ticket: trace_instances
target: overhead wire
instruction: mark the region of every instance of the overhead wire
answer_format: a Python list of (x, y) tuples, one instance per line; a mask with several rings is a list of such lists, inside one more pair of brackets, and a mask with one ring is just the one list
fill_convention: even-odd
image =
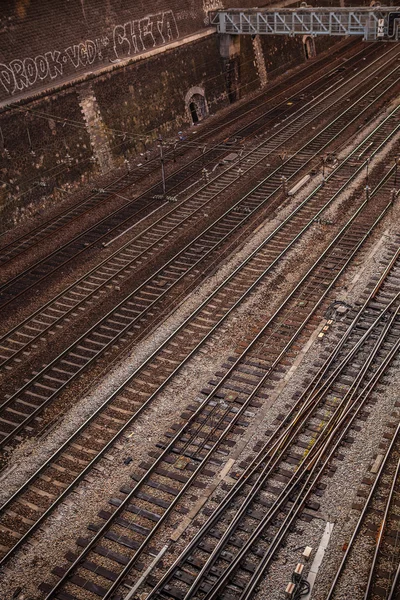
[[(146, 143), (157, 141), (149, 139), (154, 132), (159, 132), (160, 126), (147, 131), (147, 132), (135, 134), (129, 131), (109, 127), (105, 125), (101, 127), (116, 136), (125, 138), (119, 143), (111, 146), (111, 150), (121, 147), (128, 141), (133, 142), (135, 146), (137, 142), (142, 143), (146, 149)], [(59, 123), (81, 129), (87, 133), (87, 128), (85, 124), (78, 121), (27, 107), (22, 107), (10, 104), (11, 109), (45, 119), (51, 119)], [(95, 160), (92, 152), (89, 157), (81, 159), (78, 161), (72, 157), (70, 159), (75, 160), (74, 164), (65, 164), (57, 174), (58, 176), (71, 168), (76, 168), (89, 162)], [(199, 150), (203, 150), (204, 144), (195, 140), (184, 139), (179, 141), (185, 142), (185, 147), (194, 148)], [(237, 92), (249, 87), (255, 83), (259, 83), (259, 78), (257, 74), (257, 77), (241, 85), (235, 87), (233, 91)], [(209, 81), (226, 76), (230, 72), (234, 72), (234, 66), (230, 69), (222, 72), (217, 75), (209, 77), (204, 81)], [(40, 172), (40, 177), (45, 177), (49, 171), (53, 171), (61, 165), (56, 165)], [(213, 150), (227, 151), (226, 145), (219, 143), (212, 146)], [(17, 199), (27, 194), (38, 187), (39, 183), (19, 194), (16, 198)], [(180, 142), (176, 141), (162, 141), (164, 147), (171, 147)], [(175, 123), (176, 119), (172, 119), (163, 124), (163, 126)], [(106, 147), (110, 147), (110, 143), (108, 139), (100, 148)], [(241, 66), (254, 61), (253, 58), (241, 63)], [(34, 147), (34, 152), (40, 152), (41, 148)], [(3, 181), (4, 184), (11, 186), (12, 184)], [(67, 152), (68, 154), (68, 145), (65, 141)], [(26, 180), (19, 183), (23, 186)], [(33, 149), (32, 144), (30, 141), (30, 148)], [(243, 148), (237, 148), (238, 152)], [(144, 153), (147, 154), (147, 148)]]
[[(75, 168), (80, 165), (85, 164), (93, 159), (93, 155), (92, 152), (88, 158), (81, 159), (73, 164), (64, 166), (58, 174), (60, 174), (66, 171), (70, 168)], [(192, 141), (185, 139), (179, 141), (184, 142), (185, 147), (194, 148), (200, 151), (204, 148), (204, 144), (195, 140)], [(29, 111), (34, 113), (35, 116), (45, 119), (51, 119), (58, 120), (58, 122), (64, 123), (63, 118), (47, 113), (40, 113), (36, 111)], [(219, 143), (212, 146), (213, 150), (220, 150), (222, 153), (227, 151), (226, 145)], [(40, 177), (44, 177), (49, 172), (61, 165), (56, 165), (40, 171)], [(35, 185), (18, 195), (15, 199), (17, 199), (37, 188), (39, 185)], [(67, 122), (66, 124), (82, 129), (87, 133), (85, 125), (77, 123), (76, 124)], [(127, 139), (124, 139), (117, 144), (111, 146), (111, 151), (122, 146), (126, 143)], [(164, 147), (172, 147), (176, 142), (168, 141), (163, 141)], [(109, 141), (108, 141), (99, 147), (110, 147)], [(258, 80), (258, 78), (250, 82), (241, 87), (245, 87)], [(243, 149), (231, 147), (232, 152), (236, 149), (238, 151)], [(41, 148), (34, 147), (36, 152), (40, 152)], [(22, 185), (27, 181), (21, 180), (18, 185)], [(137, 141), (141, 142), (144, 139), (142, 135)], [(3, 182), (5, 185), (12, 186), (9, 182)], [(119, 137), (123, 137), (123, 132), (119, 133)], [(126, 138), (130, 136), (129, 132), (126, 132)], [(37, 177), (30, 179), (29, 182), (37, 179)], [(166, 123), (173, 123), (175, 120), (172, 120)], [(27, 109), (20, 109), (24, 112)], [(142, 155), (144, 153), (137, 153)]]
[[(72, 165), (65, 164), (61, 171), (57, 175), (57, 176), (69, 170), (78, 166), (89, 162), (93, 162), (94, 155), (92, 154), (86, 158), (79, 161), (79, 163), (75, 162), (76, 163)], [(37, 181), (35, 186), (34, 184), (28, 189), (17, 195), (13, 197), (12, 202), (26, 195), (30, 192), (37, 189), (41, 185)], [(110, 147), (108, 143), (106, 143), (100, 147), (108, 146), (112, 150), (113, 150), (121, 146), (123, 142)], [(49, 169), (41, 173), (41, 177), (43, 177), (47, 171), (53, 170), (50, 167)], [(111, 169), (102, 175), (105, 175), (115, 169)], [(62, 165), (56, 165), (54, 168)], [(28, 183), (34, 180), (30, 179)], [(67, 190), (61, 190), (67, 192), (68, 194)], [(95, 158), (94, 162), (97, 160)], [(20, 185), (22, 185), (23, 181)], [(71, 157), (73, 159), (75, 158)]]
[[(30, 108), (25, 106), (23, 107), (19, 106), (14, 103), (10, 103), (8, 107), (19, 112), (32, 114), (45, 119), (52, 119), (57, 122), (75, 127), (87, 131), (86, 126), (81, 122), (75, 120)], [(110, 127), (104, 124), (101, 128), (117, 135), (124, 136), (134, 139), (137, 139), (139, 142), (146, 141), (146, 138), (151, 138), (151, 135), (159, 132), (160, 126), (151, 129), (141, 133), (134, 133), (126, 130)], [(234, 68), (233, 68), (202, 80), (205, 82), (214, 80), (221, 77), (225, 78), (228, 73), (234, 71)], [(235, 86), (235, 90), (239, 91), (255, 83), (259, 82), (259, 78), (258, 76), (242, 85)], [(243, 66), (249, 63), (253, 63), (254, 59), (247, 60), (239, 64)], [(175, 119), (171, 119), (162, 125), (168, 125), (175, 122)]]

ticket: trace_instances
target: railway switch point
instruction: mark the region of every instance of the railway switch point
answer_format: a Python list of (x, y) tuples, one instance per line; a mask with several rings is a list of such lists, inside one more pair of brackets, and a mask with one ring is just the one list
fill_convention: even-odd
[[(12, 76), (15, 83), (52, 56), (47, 45), (37, 59), (18, 60), (19, 47), (7, 49), (1, 89), (0, 159), (3, 163), (1, 210), (21, 182), (41, 212), (49, 201), (54, 213), (21, 231), (0, 233), (0, 265), (9, 269), (0, 284), (0, 306), (6, 318), (0, 346), (5, 385), (0, 412), (1, 497), (8, 498), (0, 510), (0, 566), (7, 563), (6, 582), (0, 581), (0, 600), (32, 600), (45, 591), (43, 598), (147, 600), (204, 597), (256, 600), (310, 600), (326, 584), (329, 562), (342, 557), (343, 530), (350, 539), (347, 507), (362, 512), (365, 492), (380, 479), (392, 428), (380, 438), (381, 413), (397, 421), (400, 408), (384, 390), (400, 348), (400, 247), (399, 222), (400, 104), (398, 97), (400, 46), (342, 42), (322, 52), (310, 35), (303, 36), (304, 65), (296, 44), (286, 37), (284, 54), (277, 39), (269, 50), (261, 33), (238, 43), (240, 36), (265, 23), (265, 10), (257, 23), (239, 8), (224, 24), (243, 28), (221, 41), (209, 15), (203, 32), (204, 0), (183, 0), (182, 5), (199, 5), (201, 36), (194, 40), (183, 9), (177, 32), (172, 9), (152, 26), (133, 0), (132, 21), (106, 19), (100, 5), (120, 5), (116, 0), (98, 0), (99, 25), (115, 26), (112, 43), (101, 48), (105, 61), (97, 73), (79, 69), (79, 79), (50, 88), (8, 89)], [(158, 58), (135, 55), (132, 31), (138, 22), (149, 29), (142, 42), (156, 41)], [(79, 43), (71, 21), (68, 41), (83, 64), (97, 44)], [(31, 216), (30, 198), (19, 185), (24, 200), (7, 216), (14, 225)], [(275, 74), (268, 68), (270, 50), (296, 69), (286, 77), (279, 63)], [(110, 51), (123, 55), (108, 77), (100, 75)], [(140, 91), (158, 91), (146, 112), (136, 105), (146, 101)], [(54, 99), (54, 120), (47, 111), (48, 91)], [(73, 52), (63, 55), (73, 77)], [(216, 109), (225, 111), (209, 121), (208, 105)], [(75, 531), (82, 535), (65, 555), (70, 540)], [(28, 1), (26, 24), (37, 15)], [(389, 25), (397, 31), (400, 19), (394, 12)], [(187, 117), (187, 135), (176, 132)], [(334, 523), (338, 534), (328, 546)], [(203, 71), (200, 85), (188, 89)], [(174, 70), (185, 62), (180, 79)], [(13, 145), (12, 124), (19, 135)], [(395, 447), (400, 452), (400, 425)], [(343, 19), (354, 11), (341, 9)]]

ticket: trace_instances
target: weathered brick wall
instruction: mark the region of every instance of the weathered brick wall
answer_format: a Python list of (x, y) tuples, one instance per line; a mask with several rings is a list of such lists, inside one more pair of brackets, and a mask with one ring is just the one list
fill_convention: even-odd
[[(192, 88), (203, 88), (210, 114), (229, 103), (227, 92), (225, 63), (219, 52), (219, 40), (215, 35), (125, 66), (91, 80), (90, 90), (93, 94), (94, 107), (99, 109), (104, 130), (101, 145), (106, 137), (115, 166), (121, 166), (125, 157), (144, 151), (140, 140), (147, 138), (149, 145), (160, 131), (167, 136), (175, 134), (190, 123), (185, 97)], [(17, 223), (22, 209), (28, 215), (43, 207), (45, 197), (54, 195), (57, 201), (63, 197), (59, 189), (70, 191), (74, 183), (78, 185), (101, 172), (99, 153), (93, 150), (93, 137), (89, 137), (87, 117), (82, 107), (82, 92), (88, 84), (78, 84), (39, 99), (3, 109), (0, 115), (0, 212), (4, 223)], [(247, 93), (258, 86), (252, 56), (245, 52), (237, 60), (244, 65), (240, 72), (244, 82), (251, 81), (244, 88)], [(244, 42), (244, 47), (251, 47), (250, 39)], [(125, 137), (117, 132), (128, 132)]]
[[(209, 11), (225, 7), (250, 7), (254, 4), (253, 0), (154, 0), (150, 3), (134, 0), (1, 0), (0, 8), (0, 105), (44, 89), (48, 89), (79, 76), (112, 66), (122, 60), (140, 55), (203, 30), (209, 23)], [(335, 5), (335, 0), (321, 0), (320, 5)], [(270, 0), (256, 3), (261, 7), (270, 4)]]
[[(227, 103), (224, 67), (223, 61), (219, 55), (218, 38), (215, 36), (159, 55), (117, 71), (110, 76), (105, 76), (98, 79), (93, 87), (105, 124), (110, 129), (130, 132), (134, 139), (125, 139), (124, 148), (143, 150), (139, 137), (153, 139), (159, 132), (170, 136), (189, 124), (189, 120), (185, 98), (186, 94), (194, 87), (203, 88), (210, 113), (215, 112)], [(119, 144), (113, 151), (116, 156), (121, 155)], [(246, 69), (254, 70), (252, 62)]]
[(56, 0), (2, 0), (0, 10), (0, 102), (11, 97), (15, 98), (32, 91), (59, 83), (69, 78), (113, 64), (124, 58), (138, 55), (203, 29), (207, 20), (207, 9), (222, 4), (217, 0), (154, 0), (150, 3), (133, 0), (71, 0), (67, 2)]
[(287, 69), (295, 66), (303, 62), (305, 58), (301, 36), (292, 37), (286, 36), (261, 36), (261, 40), (264, 54), (268, 78), (271, 79), (279, 75)]
[(96, 166), (92, 161), (93, 155), (90, 140), (79, 104), (76, 89), (71, 89), (29, 104), (19, 109), (10, 109), (0, 115), (0, 211), (3, 228), (9, 223), (17, 222), (24, 211), (28, 213), (40, 211), (44, 205), (43, 201), (50, 193), (56, 203), (66, 195), (56, 188), (68, 190), (80, 183), (89, 180), (91, 174), (96, 171)]
[[(151, 9), (154, 20), (150, 19), (148, 3), (136, 0), (3, 0), (0, 10), (0, 49), (2, 64), (0, 74), (0, 211), (3, 229), (19, 221), (23, 210), (28, 215), (42, 209), (45, 203), (59, 203), (64, 192), (95, 178), (112, 167), (122, 165), (125, 158), (143, 150), (143, 142), (151, 143), (159, 132), (172, 137), (189, 123), (188, 98), (191, 90), (201, 90), (210, 114), (261, 87), (251, 36), (243, 36), (232, 53), (221, 55), (218, 36), (214, 35), (163, 50), (164, 42), (203, 31), (208, 22), (207, 11), (222, 7), (222, 0), (152, 0)], [(306, 60), (302, 38), (261, 37), (261, 45), (268, 80)], [(164, 51), (134, 62), (115, 63), (116, 56), (136, 58), (150, 42), (149, 49)], [(253, 0), (224, 0), (224, 6), (252, 6)], [(336, 40), (317, 40), (317, 52)], [(157, 27), (157, 37), (143, 27)], [(87, 79), (83, 77), (89, 70), (94, 71)], [(44, 85), (47, 92), (39, 92)]]

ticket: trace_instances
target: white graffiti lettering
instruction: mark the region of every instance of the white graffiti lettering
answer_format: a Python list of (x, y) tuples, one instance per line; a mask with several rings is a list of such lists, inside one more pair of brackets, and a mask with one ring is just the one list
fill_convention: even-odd
[(129, 21), (122, 25), (118, 24), (113, 28), (112, 40), (106, 35), (76, 43), (62, 50), (55, 49), (36, 56), (23, 59), (16, 58), (7, 63), (0, 63), (0, 94), (5, 91), (8, 95), (14, 95), (36, 84), (50, 81), (73, 74), (78, 70), (85, 72), (85, 68), (95, 64), (100, 64), (104, 61), (113, 62), (124, 57), (128, 57), (167, 43), (178, 38), (179, 34), (174, 14), (171, 10), (155, 14), (147, 15), (141, 19)]
[(223, 9), (223, 5), (221, 0), (203, 0), (203, 9), (205, 13), (204, 23), (207, 25), (210, 24), (210, 17), (209, 13), (212, 11), (218, 10), (219, 9)]
[(94, 41), (90, 40), (86, 40), (86, 42), (77, 44), (69, 47), (65, 49), (65, 53), (75, 68), (76, 69), (82, 66), (86, 66), (93, 63), (96, 58), (98, 51), (97, 49), (98, 47)]
[(203, 0), (203, 9), (205, 12), (212, 11), (220, 9), (223, 9), (223, 4), (221, 0)]
[(6, 65), (4, 64), (0, 64), (0, 81), (6, 91), (10, 94), (11, 94), (15, 84), (14, 83), (13, 73), (10, 68)]
[(9, 63), (14, 76), (14, 80), (15, 84), (17, 90), (21, 90), (28, 87), (29, 83), (24, 68), (24, 64), (20, 59), (15, 59)]
[(123, 25), (118, 25), (114, 28), (113, 37), (114, 44), (113, 45), (116, 59), (136, 54), (169, 42), (179, 37), (178, 29), (174, 15), (172, 11), (167, 11), (153, 15), (149, 15), (142, 19), (135, 21), (130, 21)]
[(35, 63), (36, 65), (39, 78), (42, 80), (46, 78), (48, 74), (48, 64), (44, 56), (40, 55), (35, 58)]
[(139, 23), (139, 29), (141, 33), (141, 37), (142, 41), (144, 47), (149, 46), (156, 46), (156, 41), (153, 35), (152, 31), (153, 27), (153, 23), (149, 16), (145, 18), (140, 20)]
[(97, 51), (97, 47), (95, 42), (91, 40), (87, 40), (86, 44), (86, 48), (87, 60), (88, 64), (93, 64), (94, 61), (96, 57)]
[(38, 74), (37, 69), (37, 67), (35, 62), (32, 58), (28, 58), (24, 60), (25, 71), (29, 84), (32, 85), (36, 82)]
[(129, 30), (131, 27), (131, 22), (129, 22), (124, 25), (117, 25), (114, 29), (114, 51), (118, 58), (117, 48), (123, 55), (129, 55), (131, 50), (131, 44), (130, 39), (133, 35), (129, 35)]
[(55, 50), (54, 52), (47, 52), (45, 55), (45, 59), (47, 63), (48, 67), (48, 72), (51, 78), (54, 79), (58, 76), (63, 74), (63, 65), (60, 58), (61, 54), (59, 51)]

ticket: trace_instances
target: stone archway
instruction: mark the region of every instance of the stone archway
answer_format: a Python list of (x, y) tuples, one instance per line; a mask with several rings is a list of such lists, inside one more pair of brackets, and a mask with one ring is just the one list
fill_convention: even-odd
[(316, 57), (315, 41), (313, 37), (308, 35), (307, 36), (303, 36), (303, 43), (305, 55), (306, 59), (308, 60)]
[(208, 107), (206, 99), (205, 94), (204, 88), (196, 86), (191, 88), (190, 88), (185, 97), (185, 102), (186, 110), (189, 120), (194, 125), (208, 116)]

